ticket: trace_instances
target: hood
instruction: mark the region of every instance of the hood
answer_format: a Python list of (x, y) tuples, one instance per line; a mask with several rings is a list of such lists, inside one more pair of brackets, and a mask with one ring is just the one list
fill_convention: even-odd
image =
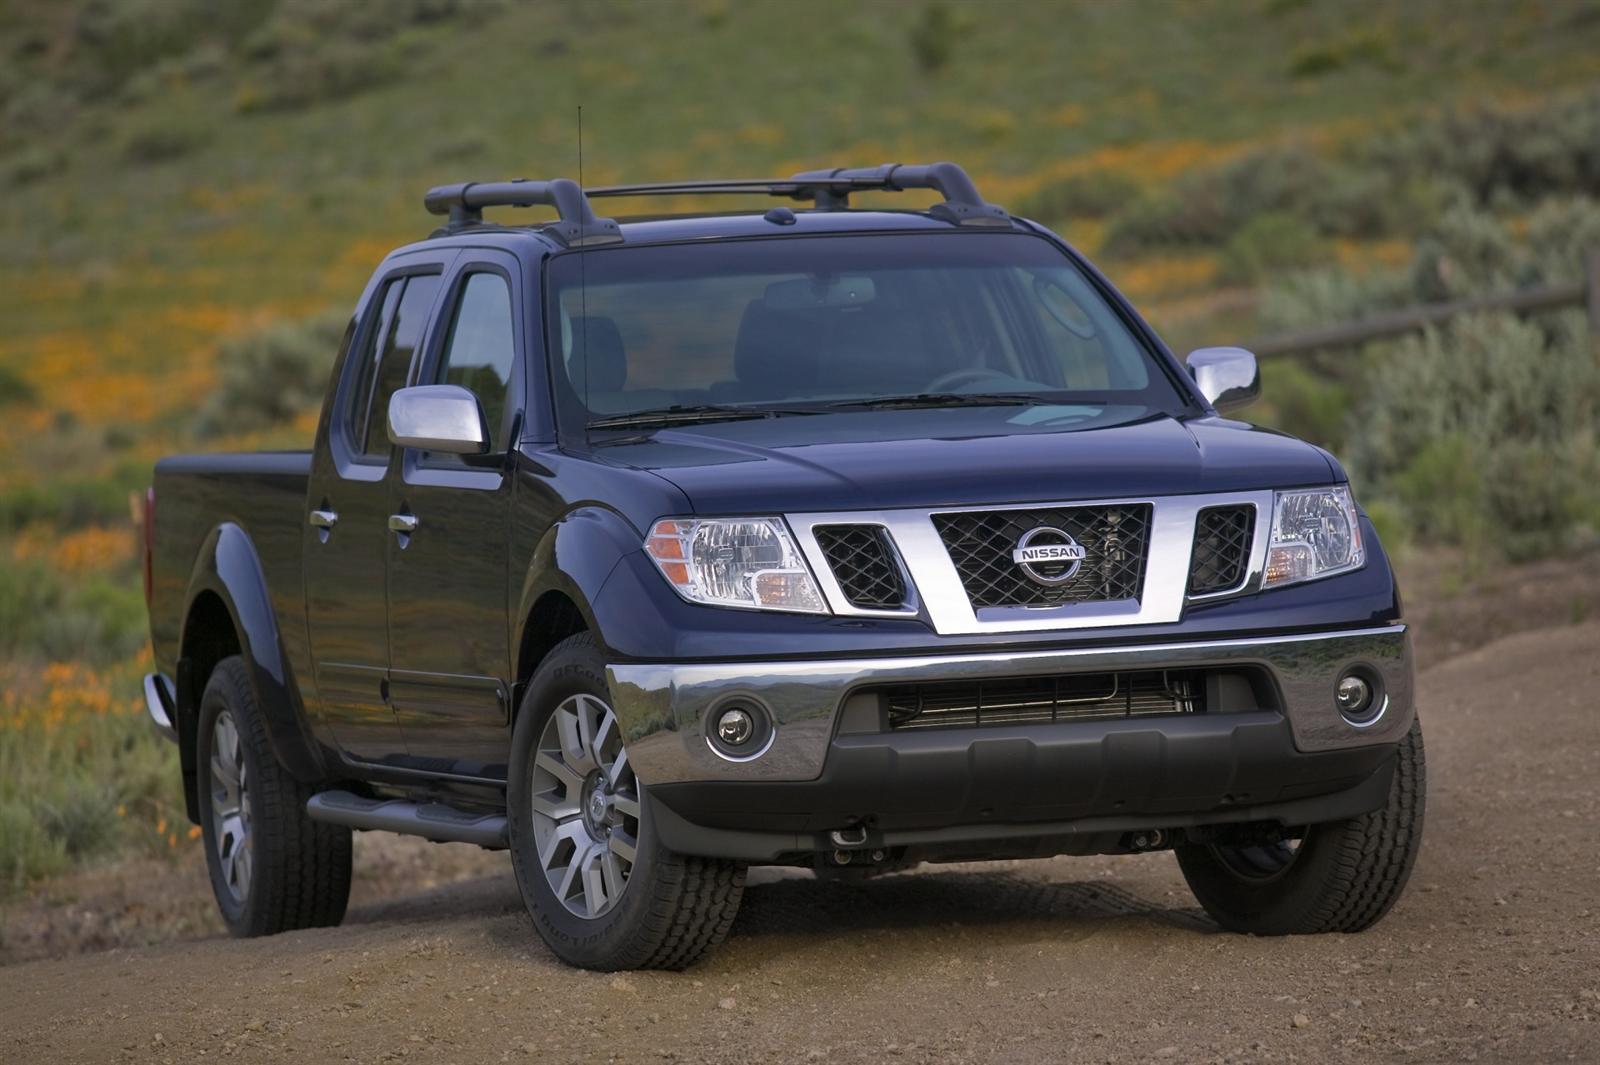
[(1139, 408), (1037, 406), (857, 412), (716, 423), (657, 431), (596, 444), (595, 458), (650, 471), (680, 487), (700, 514), (738, 514), (999, 504), (1262, 489), (1325, 484), (1341, 478), (1319, 449), (1286, 435), (1221, 418), (1178, 419)]

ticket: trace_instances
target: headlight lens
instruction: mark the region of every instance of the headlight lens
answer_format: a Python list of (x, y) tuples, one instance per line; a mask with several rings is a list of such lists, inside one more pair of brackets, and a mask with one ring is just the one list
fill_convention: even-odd
[(1359, 524), (1352, 496), (1347, 485), (1326, 488), (1280, 492), (1276, 496), (1264, 587), (1275, 587), (1314, 579), (1359, 568), (1364, 562), (1364, 552)]
[(816, 583), (782, 520), (773, 518), (744, 518), (736, 519), (664, 519), (653, 525), (644, 547), (669, 583), (688, 601), (713, 605), (812, 613), (828, 613)]

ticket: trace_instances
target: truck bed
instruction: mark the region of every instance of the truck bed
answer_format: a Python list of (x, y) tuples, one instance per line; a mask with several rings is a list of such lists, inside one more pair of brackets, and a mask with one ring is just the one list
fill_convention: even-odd
[(304, 641), (303, 583), (301, 573), (302, 539), (306, 524), (306, 495), (312, 459), (310, 450), (173, 456), (159, 460), (154, 473), (155, 513), (152, 540), (152, 644), (158, 668), (171, 672), (176, 661), (189, 589), (200, 549), (219, 526), (230, 522), (244, 529), (258, 554), (266, 584), (291, 660), (298, 660)]

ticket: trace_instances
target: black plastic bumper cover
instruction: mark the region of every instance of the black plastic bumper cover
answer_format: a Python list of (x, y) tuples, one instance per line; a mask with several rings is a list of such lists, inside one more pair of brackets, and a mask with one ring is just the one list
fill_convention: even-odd
[(1274, 711), (1055, 724), (836, 736), (819, 779), (799, 782), (723, 781), (666, 784), (650, 789), (655, 823), (666, 845), (679, 852), (754, 861), (831, 848), (828, 832), (857, 825), (867, 828), (867, 847), (967, 843), (1259, 821), (1298, 825), (1357, 816), (1383, 805), (1396, 752), (1392, 743), (1307, 754), (1296, 749), (1288, 723)]

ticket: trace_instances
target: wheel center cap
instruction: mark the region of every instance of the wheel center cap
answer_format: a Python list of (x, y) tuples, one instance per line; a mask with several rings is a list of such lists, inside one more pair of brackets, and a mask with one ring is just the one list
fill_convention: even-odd
[(611, 804), (610, 798), (604, 778), (596, 772), (586, 786), (586, 794), (581, 807), (586, 824), (592, 834), (598, 838), (604, 835), (608, 827)]

